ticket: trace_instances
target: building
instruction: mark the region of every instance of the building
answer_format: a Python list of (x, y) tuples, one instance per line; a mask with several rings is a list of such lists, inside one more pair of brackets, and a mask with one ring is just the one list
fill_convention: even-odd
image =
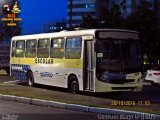
[(115, 4), (119, 6), (120, 6), (121, 9), (120, 9), (123, 16), (123, 17), (127, 17), (127, 16), (131, 15), (131, 13), (135, 12), (137, 10), (141, 3), (141, 0), (109, 0), (109, 6), (110, 8)]
[(94, 17), (96, 14), (96, 4), (95, 6), (96, 0), (85, 0), (87, 1), (83, 0), (68, 0), (67, 3), (67, 11), (68, 15), (67, 20), (68, 22), (67, 27), (71, 28), (76, 25), (81, 23), (82, 17), (84, 15), (88, 13), (92, 15)]
[(100, 13), (100, 8), (103, 7), (111, 8), (114, 4), (120, 5), (124, 5), (121, 7), (121, 11), (124, 17), (126, 17), (132, 13), (132, 12), (136, 11), (137, 7), (140, 3), (140, 0), (67, 0), (67, 14), (68, 12), (67, 19), (67, 28), (71, 28), (75, 26), (80, 24), (82, 20), (82, 16), (89, 14), (94, 18), (98, 17)]
[(57, 22), (52, 22), (44, 24), (43, 29), (44, 32), (47, 33), (54, 32), (58, 32), (66, 29), (66, 20), (62, 19), (64, 20)]
[(120, 6), (122, 15), (124, 18), (130, 15), (136, 11), (142, 4), (143, 1), (147, 1), (151, 3), (151, 9), (152, 9), (156, 12), (157, 16), (157, 19), (159, 23), (160, 15), (160, 0), (67, 0), (67, 11), (68, 15), (67, 16), (67, 28), (71, 28), (75, 26), (80, 24), (82, 20), (82, 16), (89, 14), (94, 18), (98, 17), (100, 13), (100, 8), (104, 6), (110, 9), (113, 5), (118, 4), (116, 5)]
[(68, 12), (67, 20), (68, 24), (67, 22), (67, 28), (71, 28), (75, 26), (75, 25), (79, 25), (81, 22), (83, 14), (84, 15), (88, 13), (91, 15), (93, 16), (91, 17), (96, 17), (96, 0), (67, 0), (67, 14)]
[(138, 6), (135, 4), (137, 4), (139, 0), (67, 0), (67, 14), (68, 12), (67, 21), (67, 28), (71, 28), (75, 26), (75, 25), (79, 25), (80, 24), (82, 20), (82, 16), (86, 15), (84, 14), (89, 14), (94, 18), (98, 17), (100, 13), (100, 8), (103, 7), (111, 8), (114, 4), (121, 5), (123, 3), (124, 3), (121, 11), (125, 17), (126, 16), (127, 16), (131, 14), (136, 8), (135, 6)]

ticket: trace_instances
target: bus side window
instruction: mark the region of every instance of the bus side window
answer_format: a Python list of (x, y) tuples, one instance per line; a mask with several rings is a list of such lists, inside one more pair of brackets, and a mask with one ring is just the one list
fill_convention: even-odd
[(39, 40), (38, 41), (38, 46), (37, 53), (37, 57), (42, 58), (48, 58), (49, 56), (49, 39), (41, 39)]
[(56, 39), (51, 39), (51, 43), (50, 56), (53, 58), (63, 58), (64, 54), (64, 39), (62, 38), (54, 38)]
[(25, 41), (17, 41), (16, 44), (15, 57), (24, 57), (25, 49)]
[(37, 57), (36, 56), (36, 50), (37, 40), (28, 40), (26, 43), (26, 49), (25, 56), (31, 58)]
[(81, 45), (82, 41), (80, 37), (76, 37), (72, 38), (67, 38), (66, 43), (66, 48), (65, 52), (66, 50), (65, 56), (66, 58), (73, 59), (79, 59), (81, 56)]
[(15, 55), (15, 41), (12, 41), (12, 47), (11, 56), (14, 57)]

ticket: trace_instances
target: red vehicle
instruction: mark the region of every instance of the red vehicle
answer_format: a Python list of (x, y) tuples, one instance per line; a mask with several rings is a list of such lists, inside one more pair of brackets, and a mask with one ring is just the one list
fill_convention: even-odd
[(9, 66), (10, 56), (9, 58), (10, 54), (10, 45), (8, 45), (0, 44), (0, 71), (2, 69), (6, 70), (7, 73), (9, 74), (10, 69), (9, 71)]

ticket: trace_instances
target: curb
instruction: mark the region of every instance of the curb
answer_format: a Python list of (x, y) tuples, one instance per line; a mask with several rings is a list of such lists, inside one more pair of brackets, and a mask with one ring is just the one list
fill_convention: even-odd
[(68, 104), (64, 103), (53, 101), (48, 101), (47, 105), (53, 107), (65, 109), (68, 107), (66, 107), (67, 105)]
[(89, 111), (89, 106), (86, 106), (74, 104), (67, 104), (67, 109), (72, 110), (78, 111), (89, 112), (88, 109)]
[(31, 103), (29, 103), (33, 105), (44, 106), (48, 106), (47, 103), (49, 101), (36, 99), (31, 99)]
[(1, 95), (0, 99), (1, 98), (3, 100), (12, 101), (16, 101), (16, 96), (8, 95)]
[(78, 111), (85, 112), (95, 113), (99, 114), (114, 115), (126, 115), (139, 116), (144, 119), (145, 118), (154, 118), (156, 120), (160, 119), (160, 115), (146, 113), (131, 111), (115, 109), (105, 108), (92, 107), (80, 105), (74, 104), (69, 104), (60, 102), (44, 100), (28, 98), (26, 97), (21, 97), (9, 95), (6, 95), (0, 94), (0, 100), (4, 100), (9, 101), (18, 102), (22, 103), (35, 105), (42, 106), (47, 106), (59, 108), (65, 109)]
[(21, 97), (16, 97), (16, 102), (24, 103), (27, 104), (31, 104), (32, 99), (31, 98)]

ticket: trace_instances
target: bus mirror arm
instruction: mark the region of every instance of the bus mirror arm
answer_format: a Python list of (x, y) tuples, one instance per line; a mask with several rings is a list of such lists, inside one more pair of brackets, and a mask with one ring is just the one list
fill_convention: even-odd
[(95, 37), (94, 42), (94, 49), (97, 53), (97, 44), (96, 43), (97, 39)]
[(95, 42), (94, 44), (94, 48), (97, 53), (97, 46)]

